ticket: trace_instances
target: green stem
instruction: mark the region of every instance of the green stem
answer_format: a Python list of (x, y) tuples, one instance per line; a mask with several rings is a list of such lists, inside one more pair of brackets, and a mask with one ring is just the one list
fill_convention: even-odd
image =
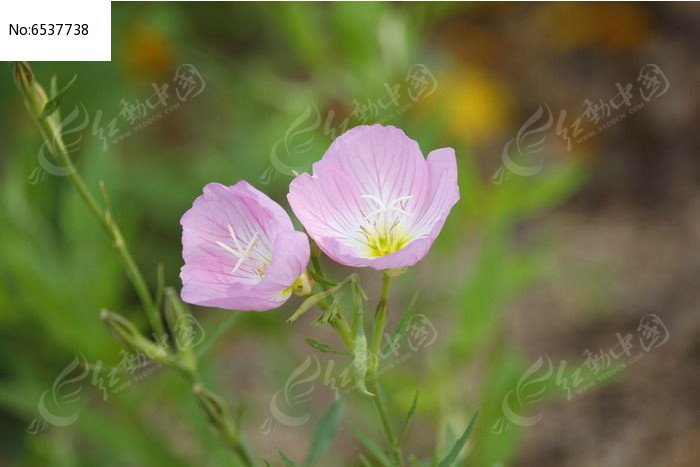
[(393, 433), (387, 410), (385, 406), (380, 387), (376, 375), (369, 375), (367, 381), (368, 389), (376, 395), (372, 398), (381, 420), (386, 439), (390, 447), (392, 456), (398, 467), (403, 466), (403, 463), (400, 448), (397, 439)]
[[(350, 353), (352, 354), (354, 347), (354, 342), (353, 342), (351, 329), (349, 325), (345, 320), (342, 314), (339, 312), (338, 314), (328, 321), (331, 326), (338, 334)], [(325, 299), (318, 303), (319, 308), (325, 311), (329, 307)]]
[(42, 135), (56, 157), (69, 172), (67, 176), (70, 182), (95, 218), (110, 237), (124, 265), (127, 274), (139, 297), (152, 330), (160, 337), (164, 334), (164, 328), (157, 308), (142, 274), (138, 267), (118, 226), (108, 209), (104, 211), (89, 190), (76, 168), (64, 144), (59, 130), (54, 126), (49, 118), (32, 115), (39, 128)]
[(370, 359), (367, 378), (368, 389), (376, 395), (373, 398), (375, 406), (379, 414), (387, 441), (390, 447), (392, 456), (399, 467), (403, 465), (401, 453), (398, 441), (394, 434), (382, 396), (381, 389), (378, 377), (379, 355), (383, 336), (388, 317), (388, 309), (387, 302), (391, 277), (384, 274), (382, 280), (382, 286), (380, 298), (376, 308), (372, 341), (370, 352)]
[(194, 383), (193, 386), (193, 392), (198, 398), (200, 405), (207, 416), (210, 422), (216, 429), (220, 438), (223, 442), (239, 459), (245, 467), (253, 467), (255, 464), (250, 454), (246, 445), (241, 438), (236, 423), (233, 422), (229, 416), (227, 408), (221, 397), (205, 388), (199, 380), (195, 372), (193, 372), (188, 375)]
[(387, 323), (388, 315), (388, 309), (387, 302), (391, 277), (385, 274), (382, 277), (382, 286), (380, 298), (375, 313), (375, 319), (374, 323), (371, 350), (370, 370), (372, 370), (376, 373), (378, 366), (378, 358), (381, 347), (385, 327)]
[[(34, 79), (29, 66), (23, 62), (14, 62), (15, 79), (31, 116), (37, 125), (42, 136), (56, 158), (67, 170), (69, 180), (100, 225), (112, 239), (126, 270), (128, 276), (138, 295), (150, 325), (157, 337), (165, 336), (165, 328), (161, 319), (161, 315), (141, 272), (133, 258), (121, 231), (112, 216), (105, 196), (105, 209), (103, 209), (88, 189), (71, 158), (63, 142), (58, 122), (51, 116), (41, 116), (48, 101), (45, 91)], [(224, 410), (220, 410), (217, 426), (225, 444), (238, 456), (245, 467), (253, 467), (254, 463), (245, 445), (241, 439), (235, 424), (226, 414)], [(183, 374), (186, 379), (194, 384), (193, 388), (202, 387), (197, 374), (196, 365), (175, 365)], [(195, 395), (200, 395), (195, 388)], [(218, 404), (223, 408), (223, 401)]]
[(229, 448), (232, 451), (238, 456), (242, 464), (246, 467), (253, 467), (255, 464), (250, 453), (249, 452), (247, 447), (243, 441), (242, 441), (238, 432), (235, 428), (229, 426), (228, 429), (224, 429), (220, 431), (223, 441)]

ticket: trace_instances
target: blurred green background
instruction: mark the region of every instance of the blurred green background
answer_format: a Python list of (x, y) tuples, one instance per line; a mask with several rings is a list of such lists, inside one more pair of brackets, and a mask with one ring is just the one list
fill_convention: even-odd
[[(383, 375), (396, 421), (409, 409), (416, 387), (422, 392), (405, 450), (424, 460), (437, 445), (442, 454), (479, 406), (482, 413), (462, 462), (474, 466), (697, 465), (700, 460), (699, 287), (700, 194), (698, 182), (698, 35), (700, 11), (694, 4), (580, 4), (342, 3), (323, 4), (113, 3), (111, 63), (33, 63), (34, 71), (45, 86), (54, 73), (62, 84), (78, 73), (78, 80), (63, 100), (63, 118), (76, 110), (66, 141), (75, 143), (73, 156), (94, 194), (100, 179), (105, 181), (114, 211), (148, 280), (155, 288), (157, 263), (164, 263), (167, 282), (179, 287), (181, 216), (208, 181), (232, 184), (244, 178), (284, 205), (291, 170), (306, 171), (343, 129), (374, 122), (399, 126), (427, 152), (446, 145), (457, 149), (461, 197), (428, 257), (393, 284), (390, 310), (405, 308), (419, 289), (414, 308), (428, 317), (437, 335), (435, 342)], [(145, 326), (136, 298), (109, 243), (63, 177), (45, 173), (39, 160), (41, 141), (16, 92), (9, 65), (4, 64), (0, 82), (0, 465), (230, 465), (230, 457), (207, 427), (186, 384), (173, 371), (163, 368), (122, 390), (99, 391), (92, 377), (68, 384), (64, 371), (76, 357), (118, 367), (125, 353), (99, 320), (100, 308), (118, 311)], [(203, 372), (206, 382), (240, 411), (243, 429), (256, 452), (279, 464), (276, 448), (301, 461), (316, 423), (334, 397), (327, 372), (340, 375), (344, 360), (311, 350), (301, 337), (333, 342), (334, 336), (304, 319), (292, 326), (284, 323), (297, 301), (276, 311), (243, 314), (207, 350)], [(498, 427), (505, 398), (542, 354), (568, 364), (562, 378), (585, 362), (585, 351), (613, 348), (617, 334), (635, 333), (642, 316), (655, 313), (671, 333), (668, 342), (621, 372), (569, 400), (553, 376), (543, 390), (531, 388), (518, 414), (542, 418), (531, 426)], [(616, 83), (638, 85), (641, 68), (656, 63), (671, 85), (667, 91), (610, 128), (568, 148), (556, 122), (565, 110), (567, 128), (586, 111), (584, 101), (603, 102), (617, 95)], [(542, 151), (533, 157), (543, 168), (533, 175), (495, 179), (504, 147), (543, 104), (555, 116)], [(343, 395), (346, 408), (340, 432), (319, 465), (360, 465), (356, 454), (371, 456), (353, 434), (359, 427), (381, 442), (376, 415), (361, 395)], [(298, 427), (267, 423), (271, 399), (310, 355), (317, 355), (324, 374), (305, 383), (309, 401), (294, 400), (284, 411), (310, 420)], [(31, 427), (43, 393), (71, 395), (46, 405), (64, 417), (80, 410), (77, 420), (67, 426)], [(201, 77), (200, 95), (178, 100), (176, 71), (190, 63)], [(195, 314), (210, 339), (230, 315), (220, 310), (196, 309)], [(378, 273), (363, 271), (368, 292), (376, 297)], [(168, 108), (159, 105), (154, 86), (168, 85)], [(132, 124), (125, 108), (138, 112)]]

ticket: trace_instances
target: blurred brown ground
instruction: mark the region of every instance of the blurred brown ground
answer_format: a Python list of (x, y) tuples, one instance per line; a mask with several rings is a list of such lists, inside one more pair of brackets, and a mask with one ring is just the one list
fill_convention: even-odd
[[(615, 83), (633, 81), (644, 63), (657, 63), (672, 83), (668, 94), (640, 113), (620, 123), (570, 154), (592, 163), (592, 177), (575, 199), (554, 213), (521, 226), (524, 239), (541, 231), (557, 232), (560, 254), (549, 264), (557, 280), (532, 290), (511, 306), (506, 318), (508, 331), (532, 362), (544, 351), (554, 358), (582, 362), (584, 349), (608, 348), (616, 343), (615, 333), (634, 332), (643, 314), (656, 313), (668, 327), (671, 340), (643, 360), (629, 367), (618, 381), (579, 396), (546, 404), (541, 409), (543, 420), (526, 430), (516, 466), (691, 466), (700, 464), (700, 205), (698, 125), (700, 121), (699, 77), (700, 7), (688, 4), (580, 4), (482, 5), (446, 22), (436, 33), (436, 41), (467, 69), (498, 79), (480, 78), (499, 99), (491, 100), (523, 117), (505, 121), (508, 112), (488, 112), (486, 121), (495, 126), (474, 143), (486, 177), (495, 170), (499, 148), (542, 101), (575, 114), (585, 99), (607, 96)], [(588, 290), (580, 291), (580, 284), (589, 284)]]

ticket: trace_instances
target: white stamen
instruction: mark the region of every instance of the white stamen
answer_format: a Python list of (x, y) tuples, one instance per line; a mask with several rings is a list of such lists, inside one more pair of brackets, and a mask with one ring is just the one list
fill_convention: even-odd
[(369, 220), (370, 217), (381, 214), (386, 214), (393, 211), (397, 212), (401, 214), (409, 215), (411, 214), (404, 209), (404, 202), (412, 198), (412, 195), (403, 196), (393, 199), (388, 205), (378, 197), (373, 195), (365, 194), (360, 197), (373, 201), (377, 204), (377, 208), (364, 216), (365, 220)]
[(235, 250), (221, 241), (215, 241), (215, 243), (238, 259), (234, 267), (231, 271), (232, 274), (238, 271), (241, 266), (246, 260), (250, 260), (254, 248), (260, 240), (259, 234), (256, 231), (245, 249), (243, 248), (234, 231), (231, 225), (228, 225), (228, 229), (236, 248)]

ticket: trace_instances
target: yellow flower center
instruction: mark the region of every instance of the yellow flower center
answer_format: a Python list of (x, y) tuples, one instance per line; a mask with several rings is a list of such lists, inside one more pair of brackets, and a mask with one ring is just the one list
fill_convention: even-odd
[(374, 209), (364, 216), (365, 223), (359, 227), (366, 250), (366, 257), (381, 257), (399, 251), (413, 239), (404, 227), (406, 218), (410, 217), (411, 213), (406, 210), (406, 204), (413, 197), (410, 195), (402, 196), (386, 201), (378, 196), (366, 194), (360, 196), (374, 204)]
[(412, 239), (400, 223), (399, 219), (395, 219), (391, 224), (387, 224), (364, 226), (359, 227), (363, 234), (368, 257), (381, 257), (399, 251), (409, 243)]

